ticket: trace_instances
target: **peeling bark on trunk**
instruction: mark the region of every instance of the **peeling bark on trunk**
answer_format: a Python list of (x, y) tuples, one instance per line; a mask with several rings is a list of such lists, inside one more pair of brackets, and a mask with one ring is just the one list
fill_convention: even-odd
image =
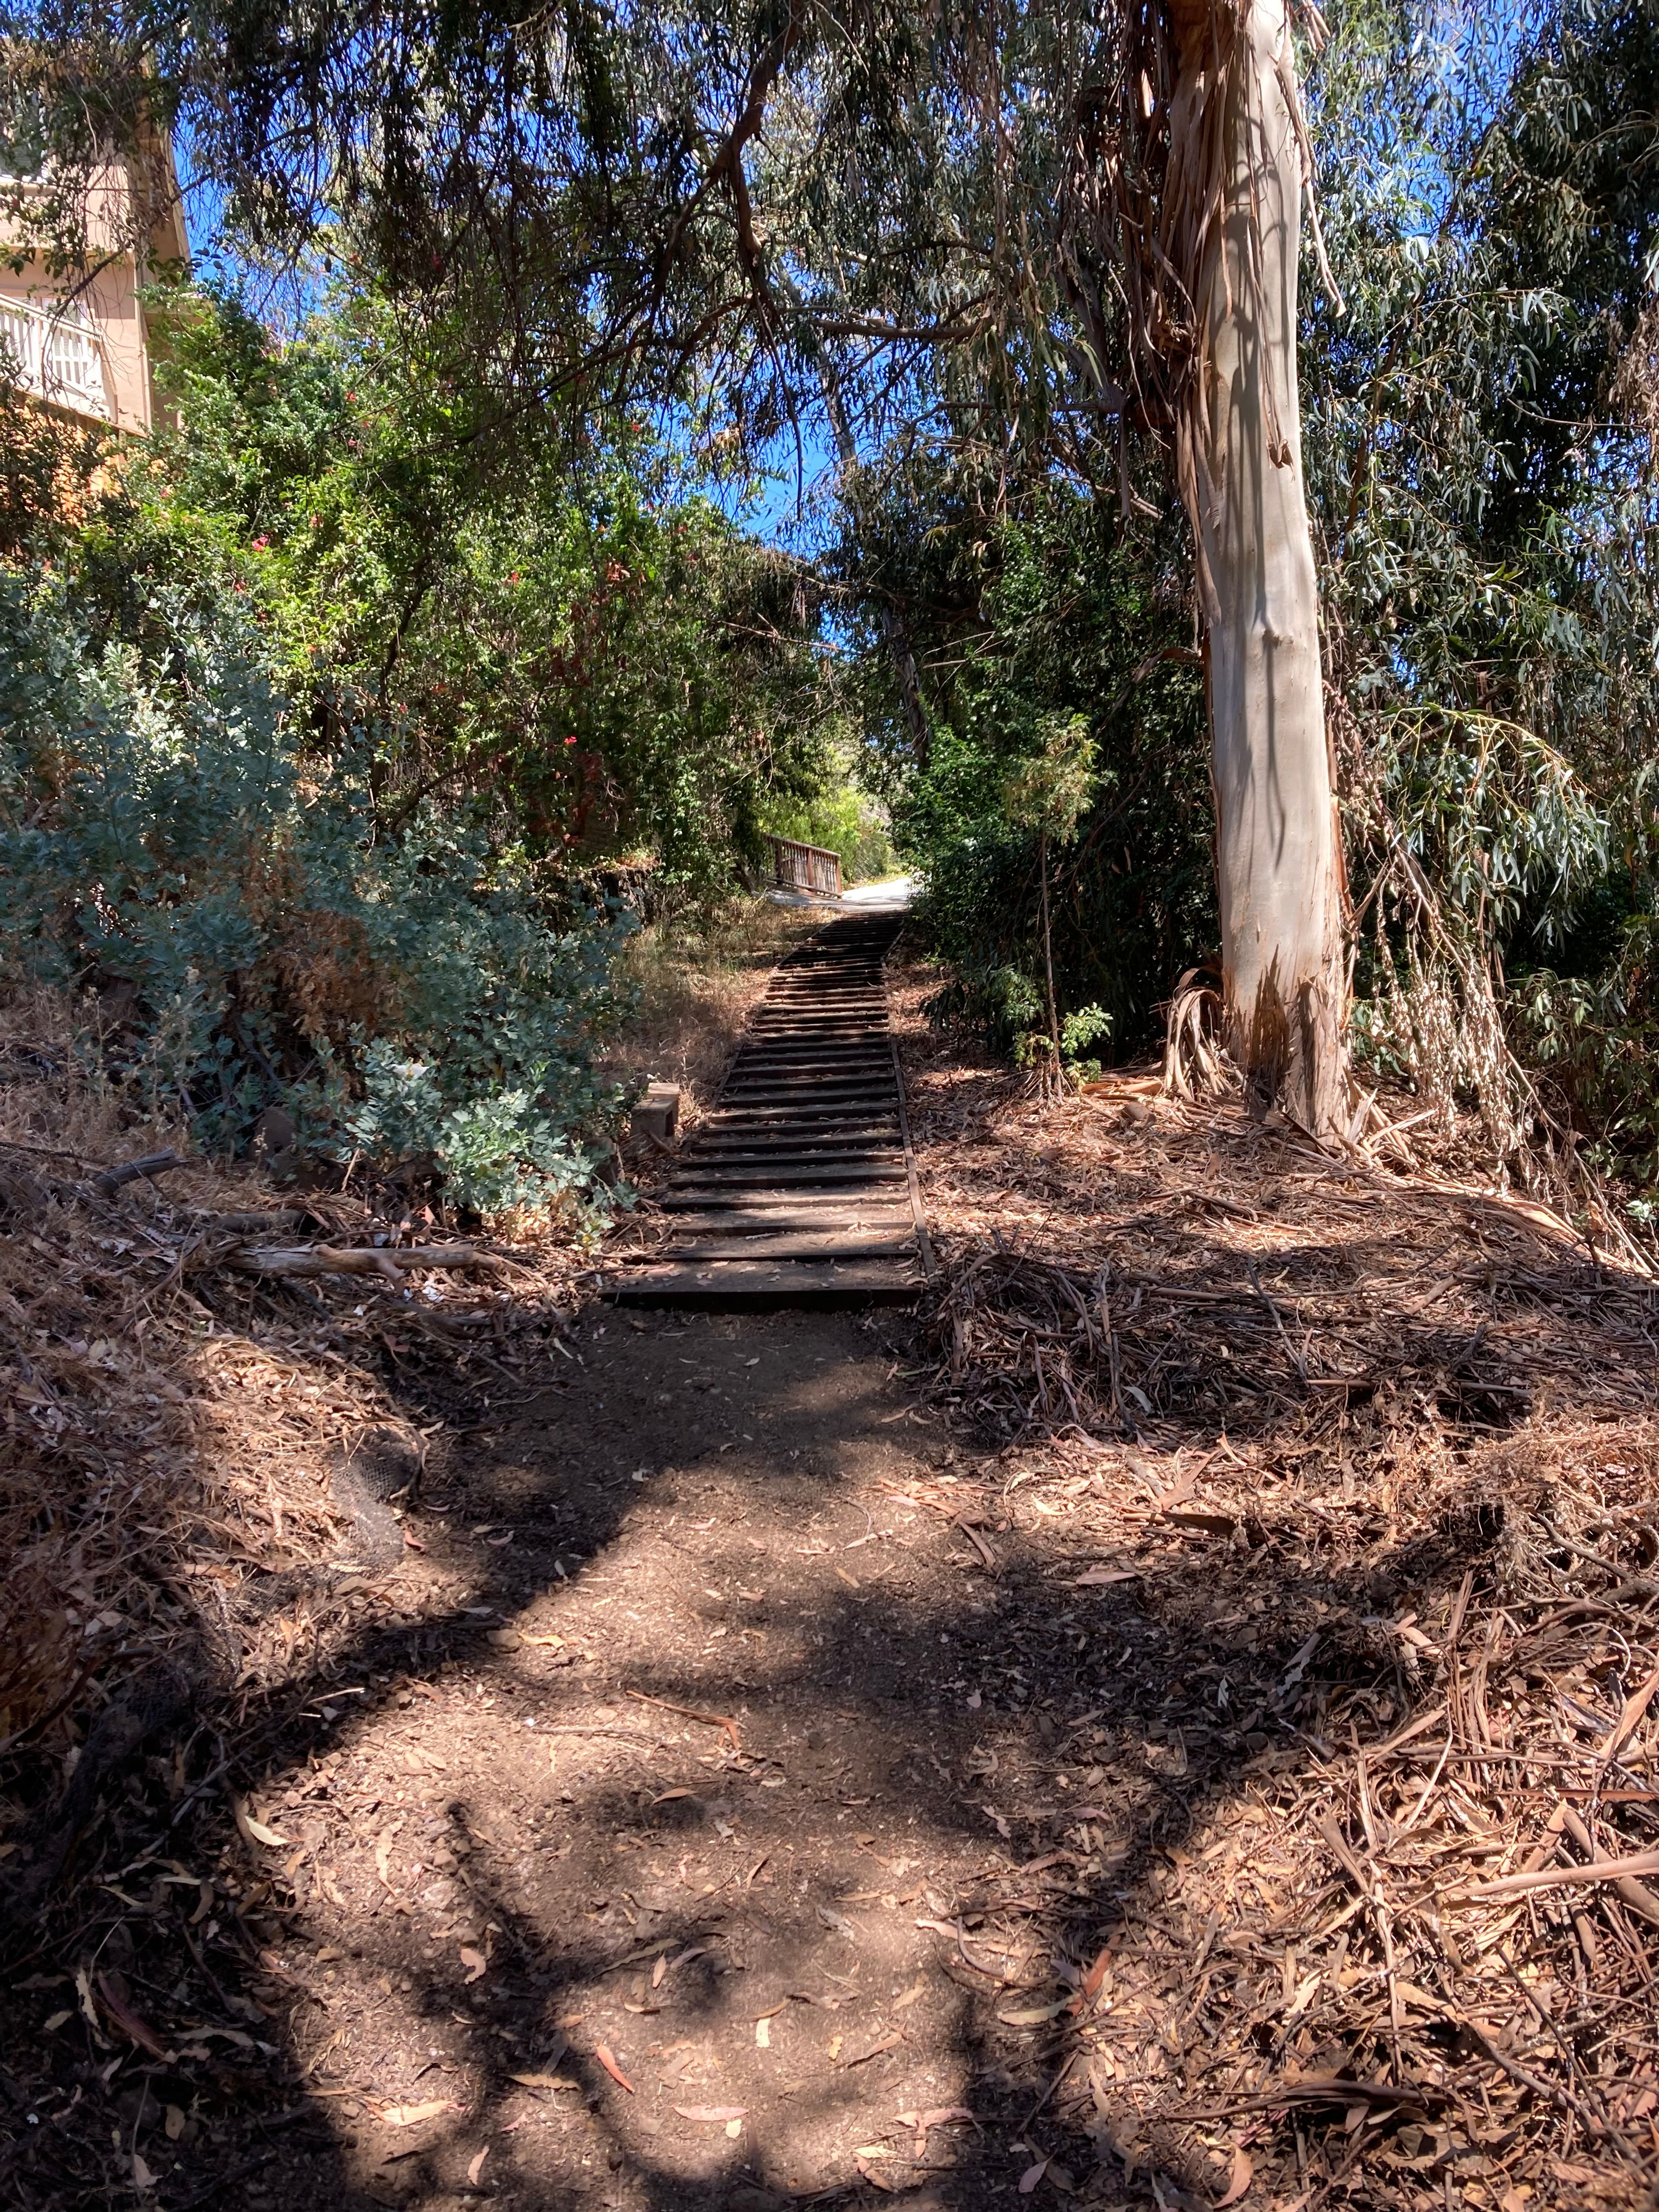
[[(1205, 612), (1227, 1042), (1258, 1114), (1277, 1101), (1316, 1136), (1329, 1136), (1345, 1121), (1347, 1099), (1341, 861), (1324, 721), (1315, 568), (1301, 463), (1296, 322), (1304, 167), (1286, 0), (1237, 0), (1237, 7), (1171, 0), (1181, 65), (1171, 108), (1170, 188), (1201, 207), (1190, 283), (1200, 331), (1199, 371), (1179, 428), (1181, 486), (1194, 532)], [(1225, 179), (1219, 204), (1204, 184)]]

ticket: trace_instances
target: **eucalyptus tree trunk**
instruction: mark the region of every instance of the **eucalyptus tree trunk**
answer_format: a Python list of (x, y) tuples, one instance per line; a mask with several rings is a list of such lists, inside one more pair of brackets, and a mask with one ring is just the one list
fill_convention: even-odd
[(1329, 1136), (1345, 1119), (1347, 1098), (1341, 859), (1324, 720), (1315, 568), (1301, 459), (1296, 321), (1304, 155), (1286, 0), (1167, 0), (1177, 56), (1167, 191), (1187, 197), (1182, 228), (1194, 252), (1184, 269), (1197, 321), (1197, 370), (1179, 428), (1181, 486), (1194, 530), (1207, 632), (1206, 665), (1212, 750), (1226, 1037), (1256, 1113), (1278, 1102), (1315, 1135)]

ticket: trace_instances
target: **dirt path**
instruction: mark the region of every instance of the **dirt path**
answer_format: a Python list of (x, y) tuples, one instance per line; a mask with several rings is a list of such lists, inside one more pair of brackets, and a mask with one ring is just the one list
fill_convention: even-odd
[[(832, 1316), (636, 1321), (611, 1316), (582, 1332), (583, 1371), (489, 1438), (424, 1517), (427, 1577), (453, 1582), (479, 1623), (435, 1668), (389, 1675), (374, 1656), (337, 1701), (321, 1764), (261, 1796), (256, 1816), (307, 1844), (306, 1936), (277, 1947), (272, 1963), (314, 1993), (295, 2014), (297, 2054), (344, 2124), (336, 2141), (263, 2174), (269, 2201), (289, 2206), (342, 2191), (434, 2206), (481, 2180), (503, 2201), (539, 2205), (589, 2191), (611, 2205), (694, 2201), (744, 2181), (799, 2192), (836, 2184), (902, 2146), (896, 2113), (964, 2106), (973, 2095), (972, 1998), (935, 1962), (940, 1917), (996, 1833), (951, 1765), (1001, 1705), (1007, 1682), (981, 1647), (994, 1608), (960, 1610), (970, 1545), (916, 1490), (945, 1500), (921, 1431), (887, 1382), (887, 1363), (854, 1323)], [(936, 2159), (963, 2130), (952, 2121), (928, 2153)]]
[[(114, 1877), (80, 1967), (100, 2028), (87, 2063), (79, 1983), (46, 1972), (13, 2001), (41, 2043), (14, 2042), (0, 2076), (34, 2115), (11, 2179), (22, 2205), (155, 2203), (170, 2212), (234, 2195), (254, 2209), (384, 2205), (770, 2206), (790, 2198), (926, 2193), (966, 2208), (1017, 2190), (1100, 2193), (1088, 2071), (1054, 2080), (1102, 2032), (1074, 2020), (1076, 1986), (1109, 1942), (1116, 1972), (1154, 1988), (1190, 1967), (1198, 1931), (1160, 1889), (1198, 1822), (1233, 1814), (1264, 1734), (1190, 1727), (1205, 1605), (1174, 1639), (1140, 1607), (1132, 1577), (1089, 1566), (1133, 1531), (1088, 1479), (1039, 1459), (965, 1451), (911, 1395), (874, 1323), (847, 1316), (636, 1317), (597, 1309), (585, 1316), (557, 1384), (463, 1438), (404, 1526), (417, 1549), (379, 1578), (361, 1633), (292, 1704), (272, 1706), (275, 1748), (214, 1863), (144, 1850)], [(1158, 2169), (1218, 2194), (1230, 2171), (1224, 2130), (1219, 2152), (1164, 2145)], [(1285, 1655), (1269, 1634), (1261, 1661), (1269, 1680)]]
[[(959, 2177), (953, 2201), (1004, 2187), (1054, 2139), (1017, 2124), (1055, 2006), (1041, 1944), (958, 1942), (960, 1906), (1073, 1819), (1064, 1775), (1011, 1850), (1006, 1792), (1030, 1799), (1032, 1756), (1062, 1741), (1081, 1784), (1127, 1680), (1037, 1589), (1046, 1564), (982, 1532), (997, 1516), (977, 1477), (909, 1400), (867, 1326), (848, 1316), (631, 1317), (590, 1316), (562, 1382), (453, 1449), (452, 1471), (404, 1523), (421, 1548), (393, 1576), (398, 1595), (292, 1719), (216, 1867), (145, 1856), (114, 1893), (142, 1911), (106, 1929), (87, 1960), (105, 2025), (137, 2019), (137, 2050), (107, 2034), (74, 2092), (28, 2058), (8, 2057), (20, 2100), (42, 2107), (18, 2179), (25, 2204), (132, 2201), (131, 2174), (167, 2209), (230, 2186), (252, 2206), (451, 2204), (481, 2191), (504, 2203), (710, 2204)], [(187, 1969), (236, 1911), (258, 1957), (233, 1984), (222, 1940), (204, 1990)], [(27, 2006), (77, 2035), (76, 1989), (48, 1973)], [(89, 2172), (82, 2100), (94, 2094), (106, 2115), (108, 2162)], [(998, 2027), (994, 2004), (1028, 1978), (1042, 1986)], [(186, 1976), (168, 1992), (167, 1947)]]
[[(578, 1314), (572, 1329), (419, 1377), (386, 1344), (433, 1459), (384, 1558), (237, 1577), (242, 1656), (172, 1741), (108, 1788), (84, 1880), (0, 2000), (0, 2201), (42, 2212), (85, 2206), (442, 2209), (486, 2199), (526, 2212), (769, 2212), (799, 2201), (982, 2212), (994, 2201), (1321, 2212), (1328, 2206), (1505, 2212), (1643, 2203), (1659, 2140), (1651, 2024), (1656, 1899), (1640, 1884), (1480, 1898), (1570, 1838), (1581, 1856), (1651, 1848), (1659, 1464), (1650, 1290), (1602, 1272), (1505, 1208), (1352, 1179), (1222, 1110), (1208, 1116), (1125, 1098), (1034, 1118), (1005, 1073), (956, 1058), (913, 1020), (908, 1036), (923, 1170), (953, 1274), (932, 1348), (908, 1316)], [(1111, 1347), (1091, 1337), (1109, 1262)], [(1069, 1423), (1063, 1393), (1085, 1394), (1095, 1437)], [(322, 1351), (287, 1387), (326, 1388)]]

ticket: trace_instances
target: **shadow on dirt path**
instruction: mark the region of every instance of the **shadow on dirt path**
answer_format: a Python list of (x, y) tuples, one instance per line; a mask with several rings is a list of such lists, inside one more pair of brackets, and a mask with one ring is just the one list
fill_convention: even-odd
[[(957, 2206), (1084, 2194), (1207, 2205), (1238, 2180), (1237, 2130), (1212, 2124), (1139, 2142), (1115, 2099), (1177, 2077), (1209, 2014), (1285, 1986), (1251, 2045), (1331, 2073), (1351, 2055), (1297, 2036), (1295, 1959), (1244, 1943), (1176, 1893), (1193, 1853), (1218, 1854), (1249, 1896), (1257, 1778), (1318, 1764), (1321, 1701), (1333, 1679), (1371, 1683), (1385, 1723), (1398, 1654), (1352, 1639), (1315, 1659), (1318, 1615), (1375, 1613), (1377, 1601), (1305, 1546), (1262, 1546), (1248, 1597), (1217, 1580), (1212, 1533), (1192, 1529), (1152, 1582), (1122, 1552), (1133, 1535), (1087, 1471), (975, 1452), (908, 1395), (895, 1356), (871, 1326), (844, 1316), (630, 1318), (585, 1316), (559, 1381), (461, 1438), (416, 1514), (405, 1611), (379, 1607), (322, 1674), (204, 1710), (173, 1845), (115, 1860), (73, 1978), (28, 1973), (7, 2002), (8, 2201), (24, 2206), (459, 2207), (768, 2207), (788, 2198), (907, 2197)], [(1305, 2119), (1297, 2155), (1322, 2185), (1349, 2154), (1342, 2100)], [(1425, 1590), (1455, 1586), (1487, 1541), (1474, 1522), (1408, 1572)], [(1412, 2140), (1367, 2202), (1455, 2202), (1438, 2168), (1413, 2187)], [(1192, 1454), (1135, 1457), (1146, 1498), (1178, 1489)], [(244, 1796), (238, 1829), (223, 1814), (228, 1785)]]

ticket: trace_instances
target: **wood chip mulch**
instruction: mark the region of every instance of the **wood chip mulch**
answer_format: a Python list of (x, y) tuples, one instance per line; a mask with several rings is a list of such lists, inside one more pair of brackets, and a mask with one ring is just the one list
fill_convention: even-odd
[[(46, 1907), (9, 1925), (0, 2091), (0, 2193), (22, 2204), (507, 2204), (779, 2212), (790, 2203), (1242, 2209), (1659, 2206), (1659, 1458), (1655, 1290), (1517, 1198), (1327, 1157), (1233, 1110), (1173, 1104), (1135, 1075), (1047, 1108), (921, 1012), (935, 977), (896, 978), (913, 1133), (941, 1276), (916, 1316), (619, 1316), (592, 1304), (589, 1253), (497, 1249), (498, 1268), (264, 1281), (228, 1263), (246, 1238), (385, 1249), (434, 1243), (443, 1225), (197, 1167), (100, 1193), (95, 1172), (167, 1133), (97, 1125), (47, 1048), (13, 1056), (0, 1203), (0, 1322), (13, 1374), (0, 1493), (9, 1629), (0, 1661), (0, 1893), (23, 1894), (43, 1867), (40, 1814), (103, 1772)], [(164, 1663), (190, 1671), (190, 1708), (135, 1746), (131, 1686)]]
[[(1515, 1197), (1324, 1157), (1291, 1131), (1265, 1131), (1232, 1104), (1182, 1106), (1129, 1073), (1050, 1104), (927, 1019), (934, 978), (916, 966), (898, 984), (910, 1117), (941, 1279), (908, 1347), (913, 1379), (960, 1435), (1001, 1443), (1005, 1484), (977, 1522), (979, 1541), (1042, 1516), (1057, 1592), (1081, 1634), (1120, 1637), (1147, 1717), (1147, 1771), (1171, 1800), (1153, 1827), (1156, 1865), (1130, 1881), (1116, 1862), (1111, 1823), (1079, 1802), (1044, 1859), (989, 1886), (962, 1923), (964, 1948), (1043, 1938), (1030, 2002), (1048, 2001), (1047, 2112), (1092, 2139), (1103, 2173), (1168, 2203), (1527, 2207), (1659, 2203), (1659, 1415), (1655, 1282), (1607, 1263), (1552, 1218)], [(1097, 1951), (1079, 1943), (1109, 1899), (1121, 1916)]]

